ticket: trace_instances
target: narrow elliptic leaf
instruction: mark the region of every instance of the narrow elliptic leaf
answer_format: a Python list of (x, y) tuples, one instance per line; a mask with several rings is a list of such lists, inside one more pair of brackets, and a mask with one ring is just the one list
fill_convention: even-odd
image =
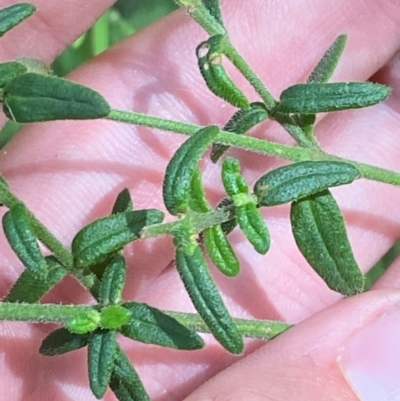
[(72, 250), (75, 260), (76, 266), (87, 266), (99, 263), (107, 259), (109, 255), (122, 249), (129, 242), (139, 239), (141, 230), (146, 226), (162, 222), (164, 216), (162, 212), (155, 209), (148, 209), (146, 210), (139, 210), (116, 214), (94, 221), (79, 231), (73, 240), (72, 245)]
[(171, 159), (167, 167), (163, 185), (163, 196), (165, 205), (167, 209), (171, 214), (176, 215), (187, 212), (190, 199), (190, 190), (192, 178), (196, 171), (198, 162), (205, 151), (215, 138), (219, 132), (219, 128), (215, 126), (209, 126), (198, 131), (185, 142), (176, 152)]
[(222, 25), (223, 25), (222, 17), (220, 8), (219, 4), (219, 0), (202, 0), (202, 1), (204, 5), (208, 10), (213, 17)]
[(204, 342), (200, 336), (194, 331), (187, 328), (174, 319), (159, 310), (142, 303), (130, 302), (121, 305), (131, 313), (131, 320), (119, 330), (122, 334), (132, 339), (145, 343), (154, 344), (166, 347), (185, 350), (193, 350), (203, 348)]
[(282, 204), (300, 199), (319, 192), (327, 188), (347, 184), (362, 176), (357, 168), (347, 163), (332, 161), (304, 161), (281, 167), (269, 172), (260, 178), (254, 185), (254, 192), (258, 199), (259, 206), (270, 206)]
[(216, 267), (224, 274), (231, 277), (236, 276), (239, 272), (240, 268), (240, 264), (221, 226), (217, 225), (209, 228), (204, 231), (204, 245), (211, 260)]
[(225, 39), (224, 35), (216, 35), (211, 37), (206, 41), (201, 43), (196, 49), (196, 53), (198, 60), (198, 65), (201, 73), (209, 89), (217, 96), (233, 105), (233, 106), (241, 108), (248, 108), (250, 104), (243, 92), (239, 89), (227, 74), (222, 64), (222, 59)]
[(84, 347), (87, 345), (90, 335), (91, 334), (83, 334), (83, 335), (71, 333), (66, 328), (60, 328), (52, 332), (43, 340), (40, 348), (39, 353), (46, 356), (52, 356), (64, 354)]
[(133, 211), (133, 203), (129, 190), (125, 188), (119, 193), (115, 202), (112, 210), (112, 214), (122, 213), (126, 212)]
[(335, 200), (328, 190), (293, 203), (291, 207), (291, 221), (294, 237), (298, 247), (306, 259), (314, 269), (325, 281), (328, 287), (345, 295), (353, 295), (362, 292), (364, 287), (364, 278), (354, 258), (347, 235), (342, 215)]
[(116, 331), (108, 331), (98, 330), (90, 336), (88, 343), (88, 367), (90, 387), (96, 398), (101, 399), (104, 395), (109, 384), (114, 367), (114, 362), (117, 348), (116, 335)]
[(196, 168), (193, 174), (190, 187), (189, 198), (189, 208), (193, 211), (199, 213), (206, 213), (213, 210), (206, 199), (204, 189), (202, 182), (202, 178), (200, 169)]
[(308, 78), (307, 83), (323, 83), (328, 81), (331, 77), (337, 65), (346, 45), (347, 37), (346, 35), (339, 35), (323, 56)]
[(270, 237), (269, 232), (262, 216), (256, 205), (250, 202), (237, 208), (236, 211), (237, 220), (241, 229), (249, 241), (253, 246), (256, 251), (261, 254), (265, 254), (269, 250), (270, 244)]
[(8, 82), (20, 75), (25, 73), (26, 71), (27, 73), (27, 68), (22, 64), (16, 61), (12, 61), (12, 62), (1, 63), (0, 66), (0, 88), (4, 88)]
[[(264, 104), (262, 103), (255, 102), (250, 104), (250, 107), (238, 110), (231, 118), (224, 127), (223, 130), (234, 133), (234, 134), (243, 135), (252, 128), (259, 123), (269, 118), (269, 116)], [(213, 162), (217, 162), (222, 155), (229, 149), (229, 146), (220, 144), (213, 144), (210, 157)]]
[(35, 12), (36, 8), (34, 5), (27, 3), (18, 3), (13, 5), (6, 8), (0, 10), (0, 37), (4, 35), (8, 31), (16, 26)]
[(222, 180), (225, 190), (228, 195), (232, 197), (239, 194), (248, 194), (248, 186), (246, 181), (240, 173), (241, 169), (240, 162), (236, 159), (232, 157), (229, 157), (224, 160), (222, 167)]
[(115, 364), (109, 385), (119, 401), (151, 401), (137, 373), (128, 359), (118, 346), (114, 363)]
[(117, 254), (110, 262), (106, 268), (102, 277), (99, 292), (99, 303), (104, 306), (111, 304), (118, 304), (121, 300), (122, 292), (125, 282), (126, 272), (125, 259), (121, 254)]
[(224, 233), (227, 235), (237, 226), (236, 212), (236, 208), (234, 202), (232, 198), (225, 198), (217, 205), (217, 209), (220, 209), (225, 208), (225, 209), (230, 211), (231, 215), (231, 218), (227, 221), (221, 224), (221, 227)]
[(45, 278), (39, 277), (30, 270), (24, 270), (12, 287), (10, 291), (3, 300), (5, 302), (17, 302), (34, 303), (39, 301), (50, 289), (64, 278), (67, 272), (65, 268), (53, 257), (50, 256), (45, 258), (48, 266), (47, 276)]
[(218, 290), (208, 270), (206, 262), (199, 246), (192, 242), (189, 246), (178, 246), (176, 252), (176, 258), (177, 268), (186, 289), (196, 309), (201, 317), (207, 325), (214, 336), (227, 350), (235, 354), (240, 354), (243, 350), (244, 345), (242, 337), (237, 329), (222, 300)]
[(391, 89), (387, 86), (375, 83), (365, 82), (349, 82), (347, 83), (316, 83), (300, 84), (292, 86), (282, 92), (280, 102), (273, 112), (288, 114), (292, 113), (305, 114), (315, 114), (315, 113), (336, 111), (366, 107), (377, 104), (387, 98), (391, 94)]
[(4, 89), (4, 102), (3, 109), (8, 118), (14, 121), (23, 123), (49, 121), (54, 120), (77, 119), (92, 119), (106, 117), (110, 111), (110, 107), (103, 97), (98, 93), (91, 89), (64, 79), (56, 77), (33, 73), (27, 73), (17, 77), (8, 83)]
[(47, 264), (45, 258), (40, 251), (35, 232), (31, 224), (29, 213), (24, 205), (19, 203), (12, 207), (3, 217), (3, 229), (9, 243), (13, 250), (22, 262), (26, 268), (39, 278), (45, 278), (47, 274)]

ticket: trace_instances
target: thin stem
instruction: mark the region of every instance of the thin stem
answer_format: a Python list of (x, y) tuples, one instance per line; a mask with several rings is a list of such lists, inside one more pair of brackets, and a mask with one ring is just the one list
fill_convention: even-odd
[(37, 304), (27, 303), (16, 303), (0, 302), (0, 320), (37, 322), (54, 323), (65, 323), (76, 317), (86, 317), (90, 318), (93, 314), (100, 314), (90, 306), (78, 305)]
[[(267, 320), (245, 319), (234, 318), (233, 320), (240, 333), (247, 338), (255, 338), (265, 340), (273, 338), (290, 328), (292, 325), (283, 322)], [(210, 333), (209, 329), (199, 315), (192, 313), (187, 313), (164, 311), (164, 312), (178, 321), (185, 326), (196, 331), (206, 333)]]

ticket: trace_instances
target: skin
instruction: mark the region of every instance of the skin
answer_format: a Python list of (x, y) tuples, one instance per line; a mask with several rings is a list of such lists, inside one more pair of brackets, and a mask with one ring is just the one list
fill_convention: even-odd
[[(347, 339), (399, 301), (400, 266), (396, 262), (376, 285), (377, 290), (346, 300), (328, 289), (303, 259), (296, 247), (290, 231), (287, 205), (264, 210), (272, 238), (272, 248), (266, 256), (257, 255), (237, 230), (230, 236), (243, 266), (238, 279), (228, 279), (213, 271), (232, 316), (277, 319), (300, 324), (269, 344), (248, 341), (245, 356), (231, 356), (211, 339), (205, 350), (182, 352), (137, 344), (122, 338), (120, 343), (135, 365), (153, 399), (157, 401), (188, 400), (330, 400), (353, 401), (358, 399), (344, 378), (336, 361), (340, 348)], [(232, 0), (222, 6), (232, 41), (276, 97), (289, 85), (303, 81), (338, 34), (348, 33), (346, 50), (332, 81), (362, 81), (370, 78), (393, 87), (393, 95), (386, 102), (368, 109), (344, 112), (322, 117), (315, 132), (323, 149), (334, 154), (396, 170), (400, 169), (398, 138), (399, 128), (399, 39), (400, 6), (397, 0), (379, 2), (372, 0), (303, 1), (287, 0), (283, 2), (252, 0), (244, 2)], [(154, 207), (164, 210), (161, 193), (163, 173), (170, 156), (185, 137), (98, 119), (98, 121), (60, 122), (27, 125), (1, 152), (0, 169), (14, 191), (46, 226), (67, 246), (82, 225), (110, 212), (116, 194), (124, 187), (131, 189), (136, 209)], [(114, 108), (137, 111), (168, 118), (201, 124), (224, 124), (234, 110), (207, 91), (195, 64), (194, 48), (208, 36), (180, 10), (104, 53), (73, 73), (69, 78), (99, 91)], [(7, 385), (0, 388), (0, 400), (94, 400), (87, 387), (86, 350), (52, 358), (38, 355), (37, 350), (44, 336), (52, 329), (48, 326), (0, 322), (0, 376)], [(39, 12), (0, 40), (0, 52), (2, 61), (18, 57), (37, 57), (49, 62), (84, 31), (113, 1), (89, 1), (66, 0), (62, 2), (34, 0)], [(398, 206), (398, 189), (379, 183), (360, 181), (333, 191), (344, 213), (354, 253), (363, 271), (367, 271), (399, 236), (400, 220), (395, 211)], [(165, 309), (193, 311), (172, 263), (173, 249), (170, 237), (132, 244), (126, 248), (129, 270), (124, 297)], [(23, 268), (2, 237), (0, 243), (1, 282), (0, 296), (4, 296)], [(80, 285), (70, 277), (44, 298), (43, 302), (83, 303), (91, 300)], [(242, 161), (244, 175), (252, 182), (264, 172), (282, 162), (233, 149), (231, 153)], [(204, 178), (211, 200), (217, 202), (222, 196), (219, 169), (204, 160)], [(255, 136), (291, 143), (290, 138), (275, 124), (266, 122), (253, 131)], [(243, 80), (233, 70), (232, 77), (242, 84)], [(0, 7), (11, 5), (13, 1), (0, 1)], [(104, 399), (115, 400), (109, 390)], [(249, 88), (247, 94), (257, 100)]]

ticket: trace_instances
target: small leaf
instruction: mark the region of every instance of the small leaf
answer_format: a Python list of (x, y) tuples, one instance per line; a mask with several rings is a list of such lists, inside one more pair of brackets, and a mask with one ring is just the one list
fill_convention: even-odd
[(292, 86), (282, 92), (280, 102), (274, 110), (274, 113), (281, 113), (288, 114), (292, 113), (305, 114), (310, 114), (359, 108), (375, 105), (388, 97), (391, 93), (391, 89), (384, 85), (367, 82), (351, 82), (347, 83), (316, 83), (300, 84)]
[(240, 268), (240, 264), (221, 226), (217, 225), (204, 230), (204, 246), (214, 265), (224, 274), (231, 277), (236, 276), (239, 272)]
[(256, 251), (261, 254), (265, 254), (269, 250), (270, 244), (270, 237), (269, 232), (262, 216), (260, 212), (254, 203), (248, 203), (237, 208), (236, 211), (237, 220), (241, 229), (249, 241), (253, 246)]
[[(224, 127), (223, 130), (234, 133), (234, 134), (243, 135), (252, 128), (259, 123), (269, 118), (269, 116), (264, 104), (262, 103), (254, 102), (249, 105), (249, 108), (240, 109), (234, 114)], [(210, 157), (215, 164), (221, 156), (229, 149), (229, 146), (216, 143), (217, 144), (213, 144)]]
[(1, 63), (0, 66), (0, 88), (4, 88), (8, 82), (20, 75), (25, 73), (26, 71), (27, 73), (27, 68), (23, 65), (20, 63), (16, 61), (12, 61), (12, 62)]
[(39, 248), (34, 230), (31, 224), (29, 213), (24, 205), (20, 203), (18, 203), (10, 208), (8, 212), (3, 216), (3, 229), (9, 244), (27, 269), (39, 278), (45, 278), (47, 274), (47, 263)]
[(99, 399), (103, 397), (109, 384), (114, 367), (115, 354), (117, 350), (116, 333), (115, 331), (108, 331), (98, 330), (90, 336), (88, 344), (88, 364), (90, 388), (95, 396)]
[(190, 187), (189, 198), (189, 208), (193, 211), (199, 213), (206, 213), (213, 210), (210, 206), (205, 197), (204, 188), (202, 182), (201, 172), (199, 168), (196, 168), (193, 174)]
[(217, 206), (217, 210), (220, 209), (225, 208), (225, 210), (229, 210), (230, 212), (231, 219), (221, 224), (221, 227), (224, 233), (227, 235), (237, 226), (236, 212), (236, 208), (234, 202), (232, 198), (224, 198)]
[(95, 221), (91, 223), (78, 232), (72, 243), (72, 250), (75, 260), (76, 266), (87, 266), (96, 264), (107, 259), (109, 255), (120, 250), (131, 241), (139, 239), (141, 230), (146, 226), (162, 222), (164, 216), (162, 212), (155, 209), (147, 209), (115, 214)]
[(112, 214), (114, 214), (126, 212), (133, 211), (133, 202), (131, 198), (129, 190), (125, 188), (119, 193), (115, 202), (112, 210)]
[(345, 295), (353, 295), (362, 292), (364, 287), (364, 278), (354, 258), (340, 210), (335, 200), (328, 190), (293, 203), (291, 209), (291, 221), (293, 233), (298, 247), (306, 259), (314, 269), (325, 281), (328, 287)]
[(115, 329), (115, 330), (119, 329), (128, 322), (131, 317), (131, 315), (128, 310), (126, 310), (123, 306), (119, 305), (110, 305), (103, 308), (100, 313), (101, 317), (100, 326), (105, 329)]
[(115, 364), (109, 385), (119, 401), (151, 401), (137, 373), (128, 359), (118, 346), (114, 363)]
[(190, 192), (191, 182), (196, 170), (199, 160), (208, 147), (215, 138), (219, 132), (218, 126), (209, 126), (198, 131), (185, 142), (174, 154), (167, 167), (163, 185), (163, 196), (165, 205), (170, 214), (177, 215), (181, 213), (186, 213), (189, 205), (190, 197)]
[(213, 17), (217, 20), (217, 22), (223, 26), (223, 24), (221, 12), (219, 4), (219, 0), (202, 0), (202, 1), (204, 5), (208, 10)]
[(34, 5), (27, 3), (18, 3), (13, 5), (6, 8), (0, 10), (0, 37), (4, 35), (5, 33), (13, 28), (19, 24), (24, 20), (30, 16), (36, 11), (36, 7)]
[(99, 327), (101, 320), (101, 316), (99, 312), (94, 309), (89, 310), (91, 311), (85, 312), (77, 312), (76, 316), (70, 318), (65, 324), (66, 329), (72, 333), (79, 334), (85, 334), (95, 330)]
[(308, 78), (307, 83), (323, 83), (328, 81), (332, 75), (335, 69), (344, 50), (347, 40), (347, 35), (339, 35), (334, 42), (329, 48), (321, 59)]
[(46, 356), (50, 356), (61, 355), (84, 347), (87, 345), (90, 335), (91, 334), (83, 334), (83, 335), (71, 333), (65, 328), (61, 328), (52, 332), (43, 340), (40, 348), (39, 353)]
[(238, 160), (232, 157), (229, 157), (224, 160), (222, 167), (222, 179), (225, 190), (228, 195), (232, 197), (239, 194), (248, 194), (248, 186), (246, 181), (242, 175), (240, 174), (241, 168), (240, 164)]
[(65, 268), (53, 257), (50, 256), (45, 258), (48, 266), (48, 272), (46, 278), (39, 277), (30, 270), (24, 270), (15, 283), (8, 294), (3, 300), (3, 302), (19, 302), (34, 303), (39, 301), (50, 289), (64, 278), (67, 272)]
[(121, 301), (122, 291), (125, 283), (126, 271), (125, 260), (122, 255), (117, 254), (107, 266), (102, 277), (99, 292), (99, 303), (104, 306), (111, 304), (116, 304)]
[(259, 206), (270, 206), (282, 204), (303, 198), (321, 191), (327, 188), (347, 184), (361, 177), (360, 171), (350, 164), (336, 161), (305, 161), (281, 167), (269, 172), (260, 178), (254, 185), (254, 193), (258, 198)]
[(110, 111), (110, 107), (103, 97), (98, 93), (91, 89), (61, 78), (32, 73), (27, 73), (17, 77), (8, 83), (4, 89), (4, 102), (3, 109), (8, 118), (14, 121), (22, 123), (72, 119), (91, 119), (106, 117)]
[(207, 325), (214, 336), (227, 350), (235, 354), (240, 354), (243, 350), (244, 345), (243, 340), (226, 308), (221, 298), (218, 290), (210, 275), (206, 262), (200, 248), (195, 242), (184, 248), (183, 246), (178, 246), (176, 252), (176, 258), (177, 268), (186, 289), (196, 309), (201, 317)]
[(227, 74), (222, 64), (222, 59), (225, 37), (222, 35), (214, 35), (206, 41), (201, 43), (196, 49), (196, 53), (198, 60), (198, 65), (201, 73), (210, 91), (219, 97), (236, 107), (243, 108), (248, 108), (250, 105), (246, 97), (243, 93), (235, 84)]
[(150, 344), (154, 344), (167, 347), (184, 350), (193, 350), (203, 348), (204, 342), (200, 336), (194, 331), (187, 328), (174, 319), (159, 310), (142, 303), (130, 302), (122, 305), (131, 313), (131, 320), (119, 330), (124, 335), (137, 341)]

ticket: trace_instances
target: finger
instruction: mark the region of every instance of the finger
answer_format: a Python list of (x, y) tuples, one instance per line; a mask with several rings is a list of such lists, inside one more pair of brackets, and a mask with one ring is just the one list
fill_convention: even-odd
[(294, 399), (300, 401), (338, 400), (345, 401), (394, 400), (398, 390), (398, 366), (400, 366), (400, 348), (397, 342), (400, 312), (399, 304), (400, 298), (399, 292), (375, 291), (349, 299), (343, 300), (303, 322), (214, 377), (188, 397), (184, 401), (239, 400), (265, 401)]

